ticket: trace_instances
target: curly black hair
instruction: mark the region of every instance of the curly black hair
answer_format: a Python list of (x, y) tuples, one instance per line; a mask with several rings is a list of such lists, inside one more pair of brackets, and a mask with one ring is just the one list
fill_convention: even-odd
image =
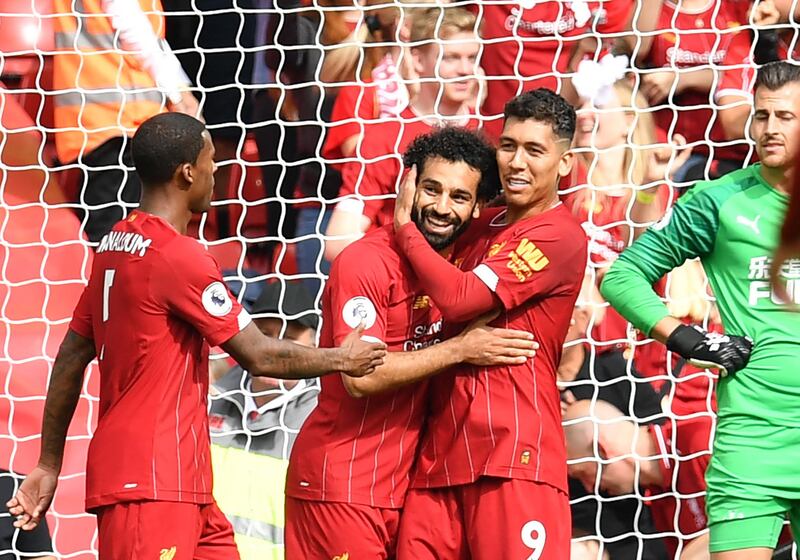
[(507, 102), (504, 108), (505, 119), (514, 118), (521, 120), (526, 120), (530, 119), (544, 123), (550, 124), (555, 134), (560, 138), (572, 141), (576, 127), (576, 113), (574, 108), (561, 96), (546, 88), (540, 88), (518, 95)]
[(489, 201), (498, 196), (501, 190), (494, 148), (480, 132), (456, 126), (448, 126), (423, 135), (417, 136), (408, 147), (403, 155), (404, 165), (409, 168), (415, 164), (417, 168), (418, 177), (422, 175), (425, 164), (429, 158), (438, 157), (450, 162), (463, 162), (481, 173), (481, 179), (478, 186), (477, 197), (479, 201)]

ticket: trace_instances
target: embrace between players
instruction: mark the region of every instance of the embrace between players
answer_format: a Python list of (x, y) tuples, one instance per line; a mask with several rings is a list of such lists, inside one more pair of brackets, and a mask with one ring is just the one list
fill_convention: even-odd
[[(51, 503), (62, 461), (67, 428), (78, 399), (86, 366), (98, 356), (101, 375), (100, 414), (87, 465), (87, 508), (98, 515), (100, 558), (148, 558), (174, 549), (174, 558), (238, 558), (229, 525), (212, 500), (206, 411), (208, 342), (219, 345), (253, 374), (290, 378), (323, 376), (319, 404), (301, 430), (291, 456), (286, 489), (286, 558), (529, 558), (568, 559), (571, 533), (566, 458), (556, 371), (586, 264), (586, 240), (581, 226), (558, 200), (557, 182), (571, 170), (575, 111), (559, 96), (542, 88), (517, 96), (506, 104), (505, 123), (496, 152), (473, 132), (449, 127), (418, 138), (404, 155), (411, 169), (398, 194), (394, 224), (378, 229), (348, 247), (335, 261), (323, 295), (322, 350), (308, 349), (262, 336), (221, 282), (220, 270), (199, 244), (184, 235), (190, 215), (207, 210), (213, 187), (213, 146), (201, 123), (178, 113), (160, 115), (142, 124), (133, 141), (134, 161), (145, 186), (141, 207), (115, 226), (96, 254), (92, 275), (55, 362), (45, 408), (40, 462), (8, 505), (19, 527), (33, 528)], [(747, 363), (751, 343), (741, 335), (718, 339), (677, 326), (663, 337), (684, 357), (733, 372)], [(498, 177), (504, 196), (504, 207), (481, 207), (496, 194)]]

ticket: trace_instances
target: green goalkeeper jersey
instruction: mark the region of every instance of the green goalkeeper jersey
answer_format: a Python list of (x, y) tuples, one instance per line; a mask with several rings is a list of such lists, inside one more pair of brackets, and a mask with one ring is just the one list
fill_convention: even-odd
[[(682, 197), (660, 222), (653, 226), (622, 254), (607, 273), (601, 287), (602, 294), (618, 311), (638, 328), (647, 334), (668, 313), (667, 308), (653, 290), (652, 285), (667, 272), (695, 256), (701, 259), (715, 295), (726, 334), (750, 336), (754, 342), (753, 352), (746, 368), (720, 381), (717, 391), (720, 422), (746, 417), (754, 417), (782, 426), (800, 427), (800, 313), (779, 301), (771, 291), (769, 280), (769, 268), (788, 203), (788, 197), (770, 186), (760, 175), (760, 163), (713, 181), (699, 183)], [(786, 279), (788, 292), (796, 304), (800, 302), (800, 260), (792, 260), (783, 267), (781, 274)]]

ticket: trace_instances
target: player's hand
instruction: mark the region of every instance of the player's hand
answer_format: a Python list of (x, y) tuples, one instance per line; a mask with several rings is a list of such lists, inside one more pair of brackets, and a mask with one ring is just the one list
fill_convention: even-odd
[(651, 105), (655, 105), (665, 100), (672, 90), (677, 79), (677, 75), (674, 71), (668, 70), (649, 72), (641, 75), (641, 91)]
[(459, 335), (460, 340), (458, 345), (462, 353), (462, 361), (479, 366), (509, 365), (522, 364), (534, 356), (539, 346), (531, 333), (518, 330), (488, 327), (488, 323), (498, 316), (498, 312), (493, 312), (474, 321)]
[(386, 345), (381, 342), (374, 342), (361, 339), (364, 328), (363, 323), (347, 335), (339, 349), (342, 353), (341, 361), (337, 370), (351, 377), (362, 377), (371, 374), (378, 367), (383, 364), (383, 359), (386, 354)]
[(395, 205), (394, 218), (394, 226), (396, 232), (403, 226), (411, 221), (412, 212), (416, 190), (416, 184), (417, 172), (416, 165), (413, 165), (406, 175), (400, 185)]
[(14, 527), (28, 531), (36, 528), (50, 506), (55, 492), (58, 476), (58, 471), (39, 465), (28, 475), (20, 486), (16, 494), (6, 504), (11, 515), (17, 518), (13, 523)]
[(748, 337), (726, 335), (708, 332), (697, 326), (680, 325), (671, 333), (666, 342), (667, 349), (679, 354), (690, 363), (698, 367), (718, 370), (720, 375), (724, 377), (744, 368), (748, 363), (752, 349), (752, 340)]

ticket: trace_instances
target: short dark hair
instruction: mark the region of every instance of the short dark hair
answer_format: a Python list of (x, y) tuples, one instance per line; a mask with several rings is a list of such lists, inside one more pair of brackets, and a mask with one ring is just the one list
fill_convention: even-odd
[(763, 65), (758, 71), (754, 87), (754, 91), (761, 87), (771, 91), (775, 91), (790, 83), (800, 83), (800, 66), (784, 61), (774, 61)]
[(132, 156), (135, 168), (143, 184), (161, 184), (169, 182), (178, 167), (186, 163), (195, 164), (204, 144), (202, 133), (206, 130), (205, 125), (197, 119), (186, 114), (169, 112), (155, 115), (141, 124), (132, 139)]
[(507, 102), (504, 108), (505, 121), (511, 118), (522, 120), (533, 120), (550, 124), (554, 132), (558, 137), (572, 141), (576, 127), (576, 113), (574, 108), (561, 96), (546, 88), (540, 88), (518, 95)]
[(481, 133), (456, 126), (447, 126), (429, 133), (417, 136), (406, 150), (403, 156), (404, 166), (409, 167), (416, 164), (418, 176), (422, 175), (425, 164), (429, 158), (438, 157), (450, 162), (463, 162), (481, 173), (481, 177), (478, 187), (477, 196), (479, 200), (488, 201), (498, 196), (501, 190), (496, 160), (495, 150)]

